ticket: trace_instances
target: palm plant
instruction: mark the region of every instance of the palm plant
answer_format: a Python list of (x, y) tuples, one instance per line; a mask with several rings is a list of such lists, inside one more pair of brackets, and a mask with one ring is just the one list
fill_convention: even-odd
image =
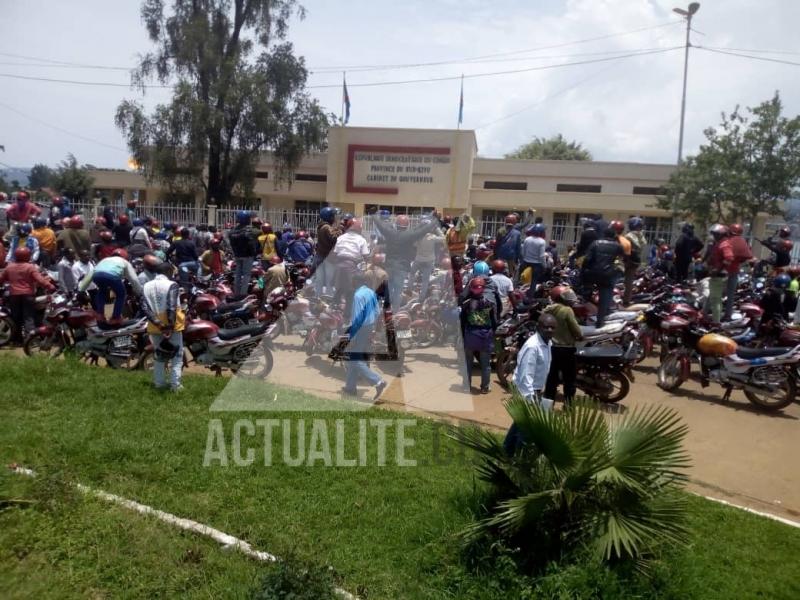
[(561, 411), (547, 411), (516, 396), (505, 405), (525, 442), (510, 456), (495, 434), (479, 428), (453, 429), (452, 438), (477, 452), (479, 477), (492, 485), (492, 497), (486, 507), (486, 514), (463, 533), (469, 542), (487, 537), (500, 539), (522, 549), (533, 562), (559, 559), (576, 550), (587, 548), (606, 561), (647, 558), (659, 545), (684, 543), (688, 536), (684, 518), (686, 497), (680, 490), (686, 479), (687, 455), (681, 446), (688, 429), (673, 410), (663, 407), (635, 409), (620, 417), (608, 417), (585, 399), (576, 401)]

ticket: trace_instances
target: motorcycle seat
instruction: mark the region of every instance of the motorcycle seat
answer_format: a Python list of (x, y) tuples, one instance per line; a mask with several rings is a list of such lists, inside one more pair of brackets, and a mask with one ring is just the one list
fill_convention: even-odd
[(623, 349), (616, 346), (597, 346), (595, 347), (581, 348), (576, 351), (576, 357), (587, 359), (621, 359), (624, 355)]
[(792, 351), (792, 347), (755, 348), (749, 348), (739, 347), (736, 352), (736, 355), (740, 358), (748, 359), (772, 357), (780, 356), (788, 353)]
[(638, 313), (646, 310), (650, 308), (650, 305), (646, 303), (635, 303), (637, 304), (632, 304), (626, 307), (626, 312), (633, 312)]
[(585, 339), (601, 336), (612, 335), (616, 333), (622, 332), (625, 326), (625, 322), (621, 321), (616, 321), (605, 324), (603, 327), (598, 328), (593, 326), (580, 326), (582, 337)]
[(245, 304), (245, 300), (241, 300), (239, 301), (224, 303), (219, 305), (212, 311), (216, 314), (222, 314), (228, 312), (233, 312), (242, 308)]
[(228, 341), (240, 337), (261, 334), (270, 326), (266, 323), (257, 323), (255, 324), (250, 324), (234, 329), (220, 329), (216, 335), (222, 340)]
[(111, 323), (107, 321), (98, 321), (97, 326), (100, 330), (107, 331), (127, 328), (139, 323), (141, 319), (128, 319), (130, 320), (125, 320), (119, 323)]
[(625, 322), (637, 319), (640, 312), (628, 310), (624, 311), (616, 311), (609, 314), (606, 318), (606, 322), (615, 322), (620, 321)]

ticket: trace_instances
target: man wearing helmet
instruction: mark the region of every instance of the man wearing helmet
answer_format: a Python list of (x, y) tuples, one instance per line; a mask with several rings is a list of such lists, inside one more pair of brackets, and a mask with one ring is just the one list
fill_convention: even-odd
[(683, 283), (688, 279), (689, 273), (689, 268), (693, 261), (695, 255), (703, 249), (703, 242), (695, 235), (694, 226), (690, 223), (684, 223), (681, 230), (681, 234), (678, 239), (675, 245), (675, 259), (676, 279), (678, 283)]
[(511, 308), (509, 295), (514, 289), (514, 285), (512, 279), (507, 276), (507, 264), (501, 259), (497, 259), (492, 262), (491, 267), (492, 274), (489, 280), (494, 283), (500, 297), (502, 305), (501, 313), (501, 317), (505, 315)]
[(10, 288), (8, 301), (12, 319), (16, 325), (18, 333), (33, 332), (35, 324), (35, 304), (34, 300), (38, 285), (49, 291), (55, 290), (55, 286), (43, 276), (35, 265), (31, 264), (31, 250), (27, 247), (23, 246), (15, 249), (13, 255), (13, 260), (0, 274), (0, 285), (8, 283)]
[(100, 242), (93, 247), (93, 257), (96, 262), (107, 258), (113, 254), (117, 247), (113, 241), (113, 235), (110, 230), (105, 230), (100, 233)]
[(735, 263), (734, 251), (729, 236), (729, 228), (722, 224), (715, 224), (709, 231), (714, 240), (708, 254), (707, 261), (710, 278), (709, 296), (707, 306), (707, 312), (710, 311), (714, 322), (719, 323), (722, 317), (722, 298), (730, 269)]
[(39, 258), (38, 262), (42, 267), (47, 268), (55, 261), (57, 253), (57, 247), (56, 234), (48, 225), (47, 220), (43, 217), (36, 217), (33, 222), (33, 230), (31, 235), (37, 239), (39, 246)]
[(286, 251), (286, 255), (288, 259), (295, 263), (307, 263), (313, 255), (313, 247), (308, 240), (305, 230), (301, 230), (296, 233), (294, 238), (288, 245)]
[(790, 239), (791, 233), (791, 229), (787, 226), (783, 226), (778, 229), (777, 234), (778, 238), (776, 241), (775, 236), (771, 236), (766, 240), (758, 240), (767, 248), (774, 253), (774, 257), (768, 263), (777, 269), (786, 268), (791, 262), (791, 252), (793, 248), (793, 244)]
[(60, 248), (70, 248), (76, 257), (82, 251), (91, 252), (91, 239), (88, 231), (84, 227), (83, 219), (79, 214), (69, 219), (69, 226), (57, 234), (57, 243)]
[[(629, 243), (630, 249), (624, 259), (624, 292), (623, 303), (628, 306), (631, 301), (633, 282), (641, 265), (647, 242), (643, 232), (644, 222), (641, 217), (636, 216), (629, 219), (628, 224), (628, 233), (620, 237)], [(621, 226), (623, 223), (616, 222)]]
[(734, 223), (729, 226), (730, 239), (730, 243), (733, 250), (734, 260), (727, 270), (728, 274), (726, 284), (725, 295), (726, 296), (723, 320), (730, 320), (732, 317), (735, 299), (739, 281), (739, 275), (742, 264), (753, 260), (753, 255), (750, 246), (743, 236), (743, 228), (741, 224)]
[(115, 241), (120, 247), (128, 247), (131, 243), (131, 236), (132, 226), (129, 217), (124, 213), (119, 215), (118, 222), (113, 229), (113, 233)]
[(776, 319), (788, 321), (788, 313), (785, 300), (785, 295), (792, 279), (787, 273), (781, 273), (772, 279), (772, 285), (762, 296), (758, 303), (764, 312), (761, 317), (761, 321), (764, 325)]
[(333, 207), (327, 206), (320, 209), (320, 219), (317, 225), (317, 243), (314, 264), (314, 287), (318, 295), (332, 292), (336, 272), (334, 262), (326, 260), (335, 246), (337, 238), (343, 233), (342, 227), (336, 224), (337, 210)]
[(563, 389), (565, 402), (573, 401), (576, 391), (576, 342), (582, 339), (582, 333), (572, 307), (576, 305), (578, 301), (576, 293), (567, 286), (561, 285), (553, 288), (549, 294), (553, 302), (544, 309), (543, 314), (552, 315), (556, 321), (556, 326), (553, 334), (551, 351), (552, 361), (544, 392), (544, 397), (555, 400), (559, 381), (563, 382)]
[(402, 297), (402, 292), (411, 268), (411, 264), (416, 254), (416, 245), (424, 236), (436, 230), (439, 226), (438, 215), (434, 212), (429, 223), (410, 229), (410, 223), (407, 215), (397, 215), (393, 228), (381, 219), (375, 219), (375, 226), (384, 239), (386, 259), (386, 268), (389, 278), (389, 298), (392, 307), (396, 310), (403, 304)]
[(20, 191), (16, 193), (16, 201), (6, 212), (6, 217), (9, 224), (13, 221), (22, 222), (27, 222), (32, 218), (37, 216), (41, 213), (41, 209), (31, 202), (28, 191)]
[(112, 314), (111, 322), (120, 322), (127, 295), (124, 280), (128, 281), (137, 296), (141, 296), (142, 288), (135, 270), (126, 257), (127, 253), (122, 249), (117, 249), (113, 255), (99, 262), (91, 276), (84, 277), (78, 285), (78, 292), (85, 292), (92, 283), (96, 284), (98, 289), (94, 304), (94, 309), (100, 319), (105, 319), (105, 308), (108, 298), (109, 289), (114, 292), (115, 298)]
[(259, 253), (260, 248), (258, 240), (251, 226), (251, 214), (247, 211), (240, 211), (237, 215), (237, 224), (229, 234), (229, 242), (234, 255), (235, 268), (234, 273), (234, 293), (242, 297), (246, 295), (250, 284), (252, 265)]
[(512, 277), (516, 277), (517, 273), (517, 267), (520, 261), (522, 253), (522, 243), (521, 234), (519, 230), (516, 226), (518, 222), (518, 218), (516, 214), (508, 214), (505, 219), (505, 227), (499, 231), (496, 237), (495, 256), (506, 261), (510, 273)]
[(618, 260), (623, 258), (623, 248), (616, 239), (616, 233), (606, 226), (603, 239), (598, 239), (589, 246), (582, 269), (581, 279), (585, 286), (597, 285), (599, 292), (599, 303), (596, 324), (598, 328), (604, 325), (606, 316), (610, 313), (614, 286), (619, 278), (620, 272), (616, 265)]
[(11, 255), (9, 262), (15, 262), (15, 250), (19, 248), (27, 248), (30, 253), (28, 260), (33, 263), (37, 262), (39, 258), (40, 250), (38, 241), (36, 237), (32, 235), (32, 226), (28, 223), (18, 223), (16, 226), (16, 235), (11, 240), (10, 247)]
[(424, 301), (427, 297), (431, 277), (437, 256), (442, 255), (444, 251), (444, 243), (445, 237), (441, 229), (437, 228), (426, 234), (417, 244), (416, 255), (409, 274), (409, 287), (412, 286), (417, 274), (420, 274), (420, 283), (419, 300)]
[(171, 244), (166, 253), (167, 257), (171, 259), (174, 255), (173, 263), (178, 267), (180, 285), (185, 289), (188, 289), (191, 274), (197, 276), (200, 270), (199, 259), (196, 246), (188, 228), (184, 227), (178, 233), (181, 238)]
[(208, 249), (200, 256), (200, 263), (203, 275), (208, 276), (208, 275), (219, 276), (224, 272), (224, 258), (221, 247), (222, 243), (221, 239), (216, 237), (212, 237), (209, 243)]

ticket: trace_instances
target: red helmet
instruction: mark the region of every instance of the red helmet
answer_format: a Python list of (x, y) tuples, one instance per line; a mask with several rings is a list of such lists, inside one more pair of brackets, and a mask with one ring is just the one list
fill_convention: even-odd
[(163, 261), (159, 258), (153, 254), (148, 254), (143, 257), (143, 265), (146, 270), (150, 271), (154, 271), (159, 268)]
[(84, 221), (80, 215), (77, 215), (70, 218), (69, 223), (70, 227), (74, 229), (82, 229), (84, 226)]
[(258, 217), (253, 217), (251, 221), (251, 225), (255, 227), (261, 227), (262, 223), (262, 220)]
[(62, 206), (63, 204), (63, 200), (61, 197), (57, 196), (52, 198), (52, 205), (57, 206)]
[(125, 214), (120, 214), (118, 217), (118, 221), (120, 225), (125, 225), (129, 223), (129, 217)]
[[(361, 219), (357, 218), (354, 218), (351, 223), (348, 229), (349, 232), (351, 230), (359, 233), (362, 232), (362, 223)], [(403, 216), (405, 215), (400, 215)], [(399, 216), (398, 219), (399, 221)], [(406, 219), (407, 221), (407, 216)]]
[(486, 244), (487, 247), (493, 250), (496, 246), (496, 240), (494, 239), (490, 239)]
[(217, 249), (221, 246), (222, 242), (221, 238), (215, 235), (210, 241), (210, 247), (213, 249)]
[(734, 223), (729, 226), (729, 230), (730, 234), (735, 236), (739, 236), (743, 234), (743, 228), (741, 224), (737, 223)]
[(274, 255), (270, 257), (269, 262), (274, 265), (279, 264), (283, 262), (280, 256)]
[(785, 252), (790, 252), (793, 248), (793, 243), (791, 240), (787, 239), (783, 239), (779, 241), (778, 247)]
[(132, 200), (134, 199), (127, 201), (127, 207), (131, 209), (135, 209), (137, 205), (137, 200)]
[(501, 259), (497, 259), (491, 262), (491, 268), (494, 273), (505, 273), (507, 266), (505, 261)]
[(63, 217), (65, 218), (61, 219), (61, 223), (62, 227), (66, 229), (71, 227), (71, 222), (72, 218), (68, 217)]
[(104, 217), (97, 217), (94, 219), (94, 223), (98, 225), (102, 225), (105, 226), (106, 222)]
[(381, 265), (385, 263), (386, 258), (385, 254), (381, 253), (377, 253), (372, 255), (371, 264), (376, 265)]
[(395, 223), (396, 228), (402, 228), (404, 229), (409, 227), (410, 222), (408, 216), (404, 214), (401, 214), (396, 216)]
[(266, 234), (272, 233), (273, 229), (270, 223), (269, 224), (268, 222), (261, 225), (261, 231)]
[(609, 224), (609, 228), (613, 230), (617, 235), (621, 235), (624, 231), (624, 224), (618, 220), (614, 220)]
[(518, 221), (518, 216), (514, 213), (509, 213), (505, 218), (505, 224), (517, 225)]
[(476, 253), (476, 259), (479, 261), (484, 261), (489, 258), (492, 254), (492, 250), (488, 249), (478, 249)]
[(28, 192), (23, 190), (24, 191), (21, 191), (17, 192), (17, 201), (28, 201), (30, 198)]
[(470, 280), (469, 285), (469, 292), (475, 295), (479, 295), (483, 294), (485, 288), (486, 282), (484, 277), (479, 276), (474, 278)]
[(306, 231), (302, 230), (301, 230), (296, 233), (295, 238), (296, 239), (306, 239), (308, 236)]
[(108, 231), (109, 230), (104, 230), (99, 233), (99, 237), (102, 241), (106, 242), (110, 242), (114, 239), (113, 238), (112, 232)]
[(550, 292), (550, 297), (553, 302), (560, 302), (571, 305), (577, 303), (577, 296), (573, 290), (569, 286), (563, 285), (559, 285), (552, 288)]
[(449, 271), (452, 267), (451, 259), (447, 257), (443, 257), (439, 263), (439, 267), (440, 269)]
[(791, 277), (796, 278), (800, 275), (800, 265), (790, 265), (790, 266), (786, 268), (786, 271)]
[(20, 263), (27, 262), (31, 261), (31, 252), (29, 248), (25, 247), (21, 247), (16, 249), (14, 253), (14, 257), (15, 261)]
[(549, 242), (549, 246), (552, 247), (557, 247), (557, 241), (555, 240), (550, 240)]
[(783, 238), (787, 238), (790, 237), (791, 233), (791, 228), (787, 226), (783, 226), (779, 228), (778, 233), (779, 237)]
[(128, 253), (125, 249), (121, 248), (117, 248), (112, 254), (112, 256), (120, 257), (126, 260), (130, 259)]
[(670, 246), (667, 244), (661, 244), (659, 248), (659, 252), (664, 253), (670, 250)]

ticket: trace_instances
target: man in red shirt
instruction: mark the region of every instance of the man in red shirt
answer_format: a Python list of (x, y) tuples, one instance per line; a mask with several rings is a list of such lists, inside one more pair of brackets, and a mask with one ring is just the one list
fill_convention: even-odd
[(34, 300), (37, 286), (43, 287), (50, 292), (55, 291), (55, 286), (42, 275), (36, 266), (30, 263), (31, 253), (27, 247), (17, 248), (14, 254), (15, 262), (9, 264), (0, 274), (0, 284), (9, 283), (10, 287), (9, 306), (12, 318), (17, 327), (17, 331), (21, 333), (23, 329), (29, 333), (34, 330), (35, 306)]
[(742, 237), (743, 229), (742, 225), (735, 223), (730, 225), (729, 229), (730, 235), (729, 240), (734, 255), (734, 259), (728, 269), (728, 275), (725, 293), (726, 295), (725, 308), (723, 319), (728, 320), (732, 319), (733, 308), (738, 285), (740, 268), (743, 263), (751, 261), (753, 257), (751, 248), (747, 241)]
[(736, 268), (738, 273), (738, 266), (734, 267), (735, 261), (734, 251), (729, 236), (729, 229), (725, 225), (717, 224), (711, 227), (710, 233), (715, 240), (707, 259), (707, 264), (710, 276), (710, 283), (708, 303), (706, 309), (706, 313), (710, 310), (714, 322), (719, 323), (722, 316), (722, 297), (731, 268)]
[(41, 213), (41, 209), (31, 202), (28, 192), (23, 191), (19, 191), (16, 196), (16, 202), (7, 210), (6, 215), (8, 221), (27, 222), (32, 218), (37, 216)]

